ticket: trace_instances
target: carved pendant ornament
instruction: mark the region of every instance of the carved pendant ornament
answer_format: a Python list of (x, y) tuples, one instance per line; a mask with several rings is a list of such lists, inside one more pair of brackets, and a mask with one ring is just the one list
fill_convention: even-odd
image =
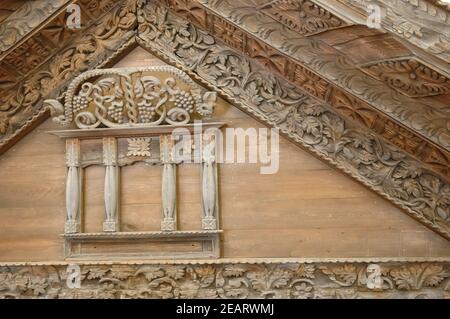
[(209, 117), (212, 113), (216, 96), (215, 92), (205, 92), (183, 72), (171, 66), (156, 66), (154, 67), (94, 70), (83, 73), (72, 82), (66, 93), (64, 106), (58, 100), (47, 100), (46, 102), (50, 107), (56, 123), (66, 126), (73, 122), (81, 129), (92, 129), (100, 127), (116, 128), (123, 127), (149, 127), (164, 124), (188, 124), (194, 116)]

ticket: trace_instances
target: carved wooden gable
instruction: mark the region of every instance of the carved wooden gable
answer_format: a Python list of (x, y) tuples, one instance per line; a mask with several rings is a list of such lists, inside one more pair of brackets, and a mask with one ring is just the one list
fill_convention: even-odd
[[(365, 26), (367, 1), (279, 0), (198, 1), (194, 0), (142, 0), (101, 1), (79, 0), (26, 3), (13, 13), (0, 17), (0, 154), (4, 152), (50, 117), (61, 127), (50, 131), (65, 143), (49, 146), (38, 128), (30, 135), (35, 148), (49, 150), (43, 159), (53, 161), (58, 177), (39, 196), (56, 195), (36, 208), (24, 199), (32, 217), (52, 208), (66, 217), (47, 221), (29, 231), (32, 237), (47, 227), (62, 233), (60, 241), (39, 238), (30, 245), (7, 223), (5, 236), (24, 251), (48, 247), (49, 255), (66, 260), (57, 267), (49, 258), (48, 265), (0, 264), (0, 295), (10, 296), (71, 297), (265, 297), (269, 296), (321, 298), (332, 297), (449, 297), (448, 242), (450, 238), (450, 157), (448, 37), (449, 8), (434, 1), (371, 1), (386, 13), (378, 30)], [(262, 126), (278, 130), (289, 141), (381, 196), (373, 198), (367, 190), (338, 175), (326, 175), (325, 164), (311, 161), (310, 173), (297, 167), (305, 164), (291, 153), (287, 172), (280, 180), (256, 178), (234, 165), (224, 167), (223, 182), (216, 156), (219, 141), (216, 135), (226, 125), (251, 125), (245, 120), (223, 117), (223, 107), (217, 112), (217, 99), (247, 113)], [(165, 61), (156, 67), (137, 62), (134, 66), (109, 68), (135, 49), (144, 50)], [(65, 267), (74, 262), (83, 265), (83, 290), (70, 290), (63, 282)], [(17, 209), (12, 192), (20, 192), (15, 184), (0, 193), (0, 213), (8, 218)], [(65, 28), (68, 4), (78, 5), (84, 13), (80, 29)], [(47, 164), (34, 161), (30, 166), (19, 149), (25, 175)], [(20, 182), (19, 163), (4, 180)], [(398, 208), (442, 237), (430, 232), (398, 213)], [(18, 276), (29, 278), (23, 287), (10, 284)], [(9, 166), (16, 151), (15, 147), (3, 155)], [(307, 199), (310, 193), (328, 192), (326, 198)], [(100, 284), (113, 279), (118, 283), (102, 290)], [(297, 259), (316, 256), (314, 250), (327, 259)], [(170, 290), (158, 285), (158, 281), (170, 282)], [(156, 220), (156, 229), (149, 228), (147, 219)], [(138, 177), (138, 188), (126, 188)], [(158, 208), (157, 217), (149, 212), (152, 205)], [(38, 289), (35, 282), (46, 282), (46, 287)], [(367, 210), (374, 210), (374, 226)], [(221, 187), (226, 195), (226, 203), (221, 200)], [(339, 197), (347, 189), (350, 199)], [(271, 287), (272, 278), (283, 283)], [(27, 188), (30, 199), (38, 196)], [(177, 142), (182, 140), (180, 155)]]

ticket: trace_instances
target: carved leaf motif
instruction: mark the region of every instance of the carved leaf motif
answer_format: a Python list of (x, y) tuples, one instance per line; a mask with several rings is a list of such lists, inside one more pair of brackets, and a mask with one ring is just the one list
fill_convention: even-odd
[(449, 277), (450, 276), (448, 272), (442, 266), (438, 265), (430, 265), (430, 266), (426, 268), (422, 276), (424, 279), (423, 283), (425, 287), (435, 287), (439, 285), (444, 279)]
[(170, 267), (167, 267), (166, 272), (167, 276), (175, 280), (179, 280), (183, 278), (185, 275), (185, 267), (181, 266), (174, 266)]
[(404, 182), (404, 186), (407, 193), (407, 194), (412, 195), (416, 197), (419, 197), (421, 194), (422, 193), (420, 185), (418, 184), (416, 180), (410, 179), (409, 179)]
[(325, 274), (334, 282), (342, 286), (349, 286), (355, 283), (357, 276), (357, 268), (353, 265), (347, 264), (343, 266), (338, 266), (332, 267), (322, 266), (318, 268)]
[(200, 277), (201, 286), (204, 287), (209, 287), (214, 282), (215, 278), (215, 271), (214, 267), (210, 266), (204, 266), (202, 267), (198, 267), (195, 269), (195, 273)]
[(124, 280), (134, 275), (135, 271), (131, 266), (126, 265), (120, 266), (122, 265), (114, 265), (113, 267), (112, 265), (110, 272), (110, 276), (115, 279)]
[(238, 266), (226, 266), (223, 272), (223, 276), (227, 278), (234, 277), (240, 277), (244, 275), (246, 271), (246, 269), (242, 267)]
[(151, 266), (144, 266), (140, 268), (139, 268), (135, 275), (143, 274), (148, 281), (151, 281), (157, 278), (160, 278), (164, 276), (165, 275), (163, 270), (159, 267)]
[(315, 278), (315, 274), (314, 276), (315, 270), (315, 266), (311, 264), (303, 264), (299, 266), (295, 272), (296, 276), (302, 278), (308, 278), (312, 279)]
[(104, 267), (91, 267), (87, 272), (87, 278), (90, 280), (96, 279), (100, 279), (102, 278), (108, 273), (109, 269), (110, 268)]
[(440, 265), (434, 265), (420, 264), (422, 265), (404, 266), (393, 270), (389, 273), (394, 279), (398, 289), (407, 290), (414, 290), (421, 289), (423, 286), (428, 287), (433, 287), (439, 285), (445, 278), (449, 277), (449, 273)]

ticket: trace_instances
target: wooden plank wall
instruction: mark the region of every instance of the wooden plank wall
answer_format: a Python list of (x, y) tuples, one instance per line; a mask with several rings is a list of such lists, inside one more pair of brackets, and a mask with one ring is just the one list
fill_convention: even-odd
[[(274, 175), (259, 175), (259, 164), (225, 164), (220, 167), (221, 224), (223, 231), (223, 257), (446, 257), (450, 256), (450, 243), (412, 219), (388, 202), (286, 140), (281, 138), (280, 159), (280, 172)], [(57, 261), (63, 258), (62, 241), (59, 235), (63, 230), (65, 176), (64, 143), (56, 137), (49, 135), (46, 131), (60, 128), (48, 120), (0, 157), (0, 261)], [(160, 167), (140, 164), (122, 169), (122, 227), (124, 231), (158, 230), (160, 221)], [(200, 229), (200, 179), (199, 168), (193, 164), (179, 169), (179, 215), (181, 230)], [(100, 231), (103, 218), (103, 167), (91, 167), (86, 170), (86, 207), (85, 229), (90, 232)], [(264, 127), (262, 125), (237, 109), (221, 101), (215, 116), (217, 120), (225, 121), (229, 127)], [(141, 49), (136, 49), (121, 61), (117, 66), (136, 66), (162, 63)]]

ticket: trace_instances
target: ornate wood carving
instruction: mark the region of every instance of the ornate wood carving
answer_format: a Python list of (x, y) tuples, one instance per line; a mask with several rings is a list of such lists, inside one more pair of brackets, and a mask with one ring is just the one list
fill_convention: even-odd
[[(279, 28), (280, 23), (266, 16), (256, 21), (249, 15), (233, 24), (228, 13), (234, 8), (226, 1), (203, 1), (201, 5), (194, 1), (170, 3), (179, 14), (184, 10), (191, 20), (204, 28), (207, 26), (225, 42), (239, 50), (246, 50), (249, 44), (253, 43), (253, 57), (277, 72), (285, 71), (282, 75), (321, 101), (348, 113), (350, 117), (372, 130), (362, 130), (377, 147), (368, 148), (377, 159), (369, 164), (355, 164), (349, 152), (338, 160), (340, 150), (336, 154), (328, 150), (318, 151), (324, 146), (310, 146), (319, 154), (352, 175), (406, 209), (414, 216), (434, 227), (445, 227), (448, 214), (447, 183), (425, 168), (428, 167), (444, 176), (449, 175), (449, 127), (447, 121), (448, 115), (445, 110), (438, 110), (406, 97), (387, 90), (388, 85), (380, 86), (379, 82), (366, 77), (362, 77), (346, 58), (341, 56), (322, 43), (300, 37), (298, 33), (288, 28)], [(128, 47), (133, 45), (137, 25), (135, 0), (116, 2), (107, 1), (97, 2), (86, 0), (81, 2), (91, 18), (92, 24), (84, 27), (82, 34), (65, 34), (61, 24), (64, 19), (59, 15), (45, 24), (40, 32), (33, 34), (28, 40), (41, 43), (49, 38), (48, 34), (58, 34), (58, 40), (51, 40), (54, 46), (47, 58), (36, 57), (37, 65), (25, 76), (5, 61), (0, 64), (0, 74), (7, 75), (0, 85), (0, 152), (5, 149), (48, 115), (42, 105), (43, 98), (54, 98), (59, 96), (72, 78), (81, 71), (106, 64)], [(221, 76), (225, 70), (216, 71), (200, 58), (194, 61), (193, 56), (198, 53), (203, 55), (215, 40), (198, 30), (197, 39), (186, 39), (185, 28), (182, 24), (180, 41), (186, 41), (187, 50), (178, 48), (182, 42), (172, 42), (158, 44), (167, 53), (175, 50), (177, 55), (165, 54), (182, 65), (195, 69), (207, 83), (219, 83), (218, 88), (224, 88), (228, 83)], [(226, 95), (238, 104), (236, 92), (248, 91), (255, 97), (248, 104), (265, 111), (252, 113), (269, 124), (282, 124), (289, 111), (284, 108), (285, 101), (278, 102), (276, 109), (268, 110), (254, 94), (261, 87), (257, 84), (237, 89), (233, 84)], [(424, 168), (412, 177), (420, 187), (392, 191), (386, 191), (396, 185), (403, 185), (410, 176), (388, 175), (390, 164), (394, 171), (405, 159), (411, 167)], [(424, 162), (420, 163), (394, 148), (396, 163), (384, 164), (384, 147), (392, 148), (372, 134), (374, 132)], [(22, 41), (9, 51), (19, 59), (28, 59), (23, 52)], [(144, 30), (144, 38), (149, 37), (146, 30), (149, 19), (144, 18), (140, 23), (140, 31)], [(158, 26), (165, 23), (154, 19), (151, 24)], [(385, 116), (383, 112), (388, 113), (402, 125)], [(444, 216), (444, 226), (439, 218), (434, 215)], [(344, 87), (355, 96), (350, 95), (339, 87)], [(304, 140), (295, 133), (293, 139)], [(261, 51), (271, 49), (269, 56)], [(13, 59), (14, 65), (25, 65)], [(423, 136), (440, 145), (429, 143)], [(435, 193), (443, 194), (437, 201)], [(249, 97), (244, 95), (244, 106)], [(339, 83), (338, 88), (329, 82)], [(276, 63), (269, 60), (276, 56)], [(220, 4), (221, 14), (216, 12)], [(273, 77), (268, 74), (269, 84)], [(209, 67), (213, 72), (208, 77)], [(16, 78), (20, 78), (20, 83), (15, 83)], [(265, 43), (254, 43), (262, 39)], [(391, 180), (396, 180), (395, 184), (389, 184)], [(382, 162), (380, 169), (377, 160)], [(262, 35), (257, 30), (264, 30)], [(179, 58), (186, 59), (180, 63)]]
[[(71, 83), (65, 95), (65, 102), (63, 106), (58, 100), (48, 100), (44, 101), (50, 108), (56, 122), (65, 126), (75, 122), (78, 128), (85, 129), (93, 129), (100, 126), (109, 127), (143, 127), (156, 126), (163, 123), (172, 124), (186, 124), (190, 122), (193, 115), (198, 115), (206, 118), (212, 114), (215, 101), (215, 93), (205, 91), (182, 72), (172, 66), (155, 66), (138, 68), (92, 70), (83, 73)], [(165, 77), (156, 78), (155, 73), (161, 73)], [(92, 82), (92, 80), (102, 76), (101, 81)]]
[(390, 261), (368, 260), (315, 260), (307, 261), (287, 259), (283, 260), (253, 260), (237, 259), (211, 263), (188, 261), (165, 263), (112, 263), (80, 264), (80, 288), (69, 287), (71, 273), (65, 264), (51, 265), (0, 265), (0, 298), (103, 298), (107, 299), (140, 298), (178, 298), (182, 299), (203, 298), (283, 298), (306, 299), (367, 298), (450, 298), (450, 261), (416, 261), (394, 260)]
[[(264, 35), (258, 38), (240, 30), (229, 21), (218, 15), (216, 5), (211, 9), (194, 1), (190, 1), (181, 5), (177, 2), (168, 0), (169, 6), (178, 14), (188, 16), (189, 9), (196, 12), (203, 11), (205, 25), (200, 25), (203, 29), (208, 30), (225, 42), (242, 53), (257, 60), (266, 67), (282, 76), (309, 94), (330, 105), (343, 115), (376, 132), (388, 141), (396, 145), (426, 164), (434, 171), (450, 179), (450, 155), (446, 141), (442, 147), (438, 147), (418, 132), (417, 128), (426, 125), (428, 130), (432, 125), (435, 129), (430, 131), (427, 137), (432, 139), (437, 134), (447, 140), (447, 128), (444, 119), (446, 115), (440, 111), (422, 108), (423, 116), (416, 118), (421, 122), (412, 128), (405, 127), (385, 114), (383, 110), (375, 109), (372, 102), (379, 97), (385, 101), (389, 99), (385, 93), (392, 90), (387, 87), (382, 91), (367, 93), (379, 84), (371, 83), (365, 83), (361, 90), (370, 95), (370, 104), (334, 85), (325, 76), (320, 76), (306, 68), (303, 63), (298, 62), (296, 54), (285, 55), (282, 48), (275, 49), (264, 42), (271, 42), (273, 37)], [(254, 8), (248, 8), (244, 11), (234, 10), (235, 4), (219, 8), (221, 13), (227, 12), (230, 18), (236, 20), (246, 28), (245, 20), (250, 18), (249, 29), (253, 30), (256, 22), (259, 31), (263, 28), (272, 28), (278, 38), (287, 39), (286, 35), (281, 33), (279, 27), (274, 23), (255, 21), (251, 19), (251, 13), (255, 15)], [(322, 47), (319, 51), (314, 45), (301, 56), (310, 56), (312, 52), (318, 55), (312, 63), (314, 68), (336, 63), (335, 58), (339, 54)], [(344, 67), (340, 62), (332, 70), (342, 69), (338, 74), (333, 75), (334, 78), (342, 79), (345, 87), (350, 86), (348, 81), (353, 82), (352, 87), (360, 86), (362, 82), (360, 70), (358, 76), (349, 69), (350, 63)], [(395, 97), (389, 104), (389, 108), (396, 103), (395, 108), (402, 120), (416, 112), (416, 102), (410, 101), (399, 104), (399, 97)], [(333, 61), (321, 61), (322, 56), (333, 59)], [(247, 19), (238, 19), (235, 14), (242, 14)], [(232, 37), (227, 36), (222, 30), (229, 30)], [(430, 119), (432, 123), (425, 124)], [(256, 31), (252, 35), (259, 35)], [(331, 54), (324, 55), (324, 51)], [(439, 154), (431, 157), (430, 154)], [(239, 34), (242, 39), (237, 39)]]
[[(215, 31), (216, 25), (221, 23), (233, 25), (243, 35), (243, 39), (237, 40), (235, 45), (230, 44), (236, 49), (242, 48), (242, 43), (249, 43), (248, 39), (253, 38), (268, 45), (287, 57), (291, 64), (285, 69), (291, 71), (297, 66), (309, 70), (320, 76), (329, 86), (346, 94), (350, 94), (359, 99), (366, 108), (366, 112), (385, 119), (401, 123), (409, 129), (411, 133), (424, 140), (428, 139), (440, 145), (442, 150), (448, 153), (450, 145), (450, 131), (444, 118), (448, 118), (450, 114), (444, 109), (439, 109), (428, 103), (410, 98), (402, 94), (393, 92), (388, 85), (377, 80), (367, 77), (351, 59), (321, 41), (302, 36), (293, 30), (287, 29), (279, 22), (260, 14), (256, 9), (263, 5), (264, 1), (258, 1), (253, 5), (242, 8), (237, 1), (193, 1), (188, 2), (190, 8), (198, 13), (202, 8), (208, 18), (204, 19), (206, 25), (198, 24), (201, 28), (219, 36), (220, 34)], [(171, 0), (164, 0), (176, 13), (187, 17), (186, 9), (178, 11), (179, 3)], [(241, 52), (246, 54), (252, 50), (247, 48)], [(283, 76), (291, 80), (295, 80), (289, 77), (289, 73)], [(223, 25), (220, 29), (231, 28)], [(191, 22), (197, 23), (198, 19)]]
[(274, 19), (274, 20), (279, 21), (288, 28), (293, 30), (302, 35), (311, 35), (347, 25), (346, 23), (328, 11), (309, 0), (276, 0), (263, 7), (261, 11)]
[(372, 63), (363, 67), (366, 72), (372, 76), (386, 83), (391, 87), (406, 95), (413, 97), (438, 95), (443, 94), (450, 94), (450, 79), (447, 78), (439, 73), (413, 58), (395, 60)]
[[(45, 100), (46, 105), (50, 107), (55, 122), (65, 125), (75, 122), (78, 129), (52, 133), (68, 138), (68, 161), (69, 171), (67, 187), (68, 209), (67, 224), (80, 223), (78, 210), (82, 203), (79, 191), (83, 185), (78, 176), (78, 167), (100, 164), (99, 158), (103, 159), (102, 163), (105, 167), (104, 197), (105, 209), (105, 219), (103, 225), (104, 234), (71, 234), (80, 232), (79, 227), (74, 230), (66, 229), (65, 240), (66, 257), (73, 259), (110, 258), (154, 258), (158, 257), (175, 258), (216, 258), (220, 256), (219, 235), (217, 228), (217, 170), (210, 149), (215, 150), (215, 139), (209, 140), (203, 157), (204, 177), (202, 187), (204, 212), (202, 222), (204, 231), (184, 232), (177, 230), (177, 193), (176, 164), (193, 163), (191, 148), (187, 157), (179, 161), (175, 156), (174, 129), (182, 130), (183, 137), (192, 140), (191, 131), (194, 130), (194, 140), (203, 135), (204, 126), (186, 125), (195, 115), (200, 118), (210, 116), (215, 108), (216, 92), (207, 92), (181, 70), (170, 66), (132, 68), (100, 69), (85, 72), (71, 82), (65, 95), (64, 105), (57, 100)], [(161, 230), (166, 233), (154, 232), (134, 233), (120, 232), (119, 214), (120, 188), (119, 170), (121, 165), (131, 165), (141, 161), (150, 164), (162, 166), (161, 192), (162, 213)], [(155, 152), (159, 159), (154, 158), (151, 153), (152, 139), (156, 134), (160, 148)], [(167, 251), (155, 250), (162, 241), (167, 246), (174, 245)], [(89, 151), (82, 156), (85, 144)], [(101, 144), (101, 151), (94, 146)], [(165, 122), (170, 125), (160, 125)]]
[(65, 0), (44, 1), (40, 0), (41, 1), (30, 1), (23, 4), (18, 10), (13, 13), (4, 21), (0, 25), (0, 53), (4, 52), (20, 41), (24, 37), (36, 27), (47, 19), (49, 15), (53, 14), (57, 10), (66, 3), (69, 1)]
[(302, 146), (346, 172), (404, 209), (409, 214), (445, 237), (450, 239), (450, 184), (426, 168), (420, 163), (394, 146), (389, 145), (370, 131), (347, 120), (323, 103), (307, 96), (296, 88), (225, 46), (216, 42), (212, 37), (192, 24), (153, 4), (147, 4), (139, 13), (140, 17), (139, 40), (141, 45), (174, 64), (182, 66), (206, 85), (212, 87), (238, 106), (267, 124), (279, 128), (283, 133)]
[[(5, 151), (22, 134), (28, 131), (48, 115), (46, 109), (42, 107), (42, 101), (46, 98), (54, 98), (60, 96), (70, 81), (82, 71), (105, 64), (121, 53), (124, 48), (132, 44), (136, 25), (135, 8), (135, 0), (121, 1), (103, 0), (101, 4), (96, 1), (91, 2), (96, 4), (90, 9), (82, 10), (89, 13), (89, 19), (82, 32), (66, 34), (60, 41), (55, 41), (56, 45), (47, 39), (44, 33), (50, 30), (59, 30), (66, 33), (65, 20), (55, 16), (55, 20), (51, 20), (38, 32), (22, 45), (33, 42), (46, 44), (44, 51), (51, 48), (51, 53), (44, 59), (39, 54), (39, 50), (29, 51), (34, 54), (28, 57), (20, 46), (11, 51), (8, 57), (17, 65), (26, 67), (26, 60), (44, 62), (36, 64), (34, 70), (29, 70), (27, 75), (18, 73), (13, 66), (8, 64), (4, 58), (0, 63), (0, 69), (16, 75), (3, 88), (0, 83), (0, 152)], [(83, 1), (83, 5), (89, 6), (90, 1)], [(107, 2), (114, 5), (106, 6)]]

